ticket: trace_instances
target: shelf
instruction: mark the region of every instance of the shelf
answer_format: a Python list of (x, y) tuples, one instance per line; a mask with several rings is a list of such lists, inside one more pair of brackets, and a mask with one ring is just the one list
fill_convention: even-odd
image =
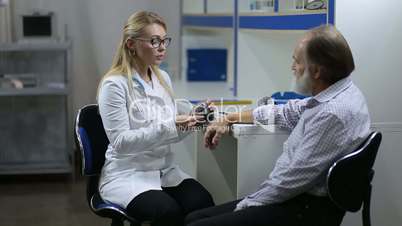
[(7, 163), (1, 163), (0, 166), (0, 175), (5, 175), (26, 174), (54, 174), (71, 173), (73, 169), (72, 168), (71, 164), (70, 164), (66, 162), (52, 163), (46, 162), (41, 162), (37, 163), (11, 163), (13, 164)]
[[(241, 13), (239, 16), (239, 29), (255, 29), (278, 30), (306, 30), (327, 23), (327, 15), (326, 10), (304, 10), (302, 11), (287, 11), (279, 13)], [(183, 16), (183, 25), (189, 28), (205, 27), (210, 28), (233, 28), (233, 16), (228, 14), (187, 14)]]
[(239, 29), (256, 29), (279, 30), (306, 30), (327, 23), (327, 17), (326, 13), (315, 13), (313, 14), (287, 15), (264, 15), (242, 16), (239, 17)]
[(182, 15), (185, 17), (185, 16), (194, 17), (231, 17), (234, 15), (231, 13), (187, 13)]
[(233, 27), (233, 16), (229, 14), (187, 14), (182, 16), (182, 22), (183, 26), (208, 27), (231, 28)]
[(186, 30), (203, 31), (228, 31), (232, 32), (232, 28), (230, 27), (220, 27), (206, 26), (188, 25), (190, 26), (186, 26), (182, 27)]
[(326, 14), (328, 10), (324, 9), (319, 9), (321, 10), (286, 10), (279, 12), (263, 12), (255, 11), (241, 12), (240, 11), (239, 16), (276, 16), (295, 15), (316, 14)]
[(68, 94), (68, 90), (65, 88), (25, 88), (21, 89), (9, 88), (4, 89), (0, 88), (0, 96), (32, 96), (51, 95), (58, 95), (63, 96)]
[(30, 42), (23, 42), (19, 43), (12, 43), (0, 44), (0, 51), (51, 51), (64, 50), (68, 49), (71, 45), (71, 42), (36, 42), (38, 43), (33, 42), (29, 43)]

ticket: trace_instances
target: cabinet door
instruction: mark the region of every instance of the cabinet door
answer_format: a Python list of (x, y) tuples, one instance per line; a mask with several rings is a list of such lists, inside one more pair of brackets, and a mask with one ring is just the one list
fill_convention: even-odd
[(187, 52), (188, 59), (187, 78), (188, 81), (226, 81), (227, 75), (227, 49), (188, 49)]
[(0, 145), (1, 149), (0, 156), (0, 170), (3, 173), (9, 170), (17, 172), (26, 170), (29, 174), (30, 170), (37, 171), (42, 169), (55, 168), (66, 168), (69, 164), (67, 147), (66, 108), (66, 98), (63, 96), (17, 96), (13, 97), (0, 97), (0, 116), (2, 120), (0, 120)]

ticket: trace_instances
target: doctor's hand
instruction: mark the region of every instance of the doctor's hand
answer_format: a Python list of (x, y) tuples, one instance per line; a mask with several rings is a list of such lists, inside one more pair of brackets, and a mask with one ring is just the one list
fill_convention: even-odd
[(211, 149), (215, 149), (219, 142), (222, 136), (230, 131), (230, 125), (231, 125), (228, 121), (223, 118), (220, 118), (215, 121), (209, 124), (204, 135), (204, 143), (205, 147)]
[(200, 115), (177, 115), (176, 118), (176, 127), (180, 130), (184, 131), (192, 129), (196, 127), (198, 123), (202, 122), (204, 120), (204, 116)]
[(207, 100), (207, 101), (201, 103), (195, 106), (194, 107), (191, 112), (190, 114), (193, 115), (203, 116), (204, 118), (205, 119), (201, 121), (200, 120), (198, 125), (200, 125), (200, 126), (209, 124), (210, 122), (214, 120), (214, 112), (216, 107), (211, 101)]

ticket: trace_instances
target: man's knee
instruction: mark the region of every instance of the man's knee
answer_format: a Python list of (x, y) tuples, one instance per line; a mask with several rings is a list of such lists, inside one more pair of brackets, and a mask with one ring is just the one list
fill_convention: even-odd
[(202, 218), (203, 218), (201, 214), (200, 215), (199, 211), (195, 211), (191, 213), (186, 216), (185, 221), (185, 225), (191, 225), (191, 223), (192, 223)]

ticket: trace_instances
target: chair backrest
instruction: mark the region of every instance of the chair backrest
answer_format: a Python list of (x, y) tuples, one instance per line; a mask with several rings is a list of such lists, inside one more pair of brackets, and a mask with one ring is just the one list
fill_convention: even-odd
[(360, 209), (364, 200), (368, 196), (366, 196), (371, 190), (371, 182), (375, 171), (372, 168), (381, 142), (382, 136), (380, 132), (372, 132), (360, 146), (353, 152), (345, 156), (334, 163), (329, 170), (327, 177), (327, 187), (330, 198), (338, 207), (346, 211), (355, 212)]
[(76, 143), (81, 152), (82, 158), (82, 174), (86, 176), (94, 176), (99, 174), (103, 166), (105, 159), (105, 153), (107, 149), (109, 142), (103, 126), (102, 120), (99, 113), (99, 109), (97, 104), (91, 104), (83, 107), (79, 110), (76, 118), (75, 127), (75, 137)]

